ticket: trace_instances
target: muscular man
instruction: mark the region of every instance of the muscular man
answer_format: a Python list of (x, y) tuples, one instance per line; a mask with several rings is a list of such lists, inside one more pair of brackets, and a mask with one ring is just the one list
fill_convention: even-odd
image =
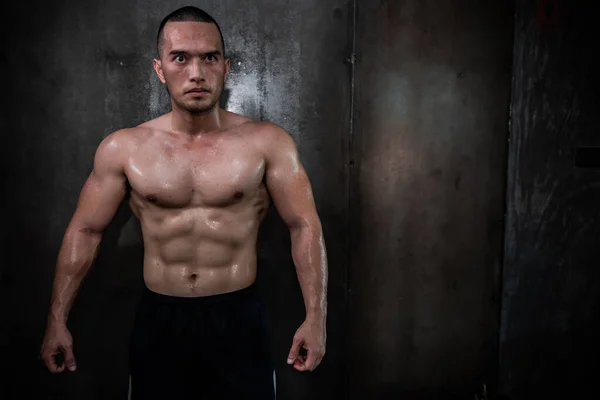
[[(58, 257), (49, 317), (41, 355), (49, 370), (55, 373), (76, 369), (72, 338), (66, 326), (67, 317), (81, 282), (92, 264), (104, 231), (129, 190), (130, 207), (141, 223), (145, 249), (143, 271), (145, 286), (131, 337), (130, 360), (133, 399), (272, 399), (274, 392), (264, 307), (255, 292), (257, 231), (271, 200), (290, 230), (293, 256), (306, 307), (306, 318), (294, 336), (288, 360), (298, 371), (313, 371), (325, 355), (326, 319), (327, 257), (320, 220), (316, 211), (309, 180), (300, 162), (295, 144), (290, 135), (276, 125), (257, 121), (223, 110), (218, 103), (230, 65), (219, 26), (206, 12), (193, 7), (184, 7), (168, 15), (160, 25), (157, 41), (159, 58), (154, 60), (154, 69), (171, 96), (172, 111), (133, 128), (116, 131), (102, 141), (96, 152), (93, 169), (81, 192), (77, 208), (67, 229)], [(64, 353), (64, 364), (57, 362), (56, 355)], [(307, 357), (298, 354), (301, 347), (307, 349)]]

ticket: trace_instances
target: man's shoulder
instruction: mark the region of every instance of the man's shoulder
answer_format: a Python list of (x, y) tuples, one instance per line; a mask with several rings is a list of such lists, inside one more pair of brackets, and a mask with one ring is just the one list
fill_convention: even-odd
[(100, 146), (104, 146), (108, 145), (113, 146), (117, 146), (125, 149), (145, 135), (147, 135), (151, 130), (146, 127), (137, 126), (133, 127), (122, 128), (115, 131), (111, 133), (103, 139)]
[(111, 133), (102, 139), (96, 150), (94, 157), (94, 170), (111, 169), (117, 171), (123, 172), (123, 168), (129, 158), (145, 139), (152, 135), (152, 130), (146, 127), (135, 126), (119, 129)]
[(142, 123), (130, 129), (134, 130), (134, 131), (139, 133), (146, 132), (153, 130), (169, 130), (169, 112), (158, 117)]
[(288, 134), (285, 130), (278, 125), (272, 122), (258, 120), (239, 114), (228, 111), (226, 111), (226, 117), (231, 128), (246, 132), (250, 132), (255, 133), (259, 136), (277, 135)]
[(251, 133), (256, 140), (267, 143), (275, 141), (284, 140), (291, 138), (291, 135), (282, 127), (275, 123), (267, 121), (261, 121), (248, 119), (239, 125), (240, 130)]
[(295, 141), (291, 135), (282, 127), (275, 123), (267, 121), (257, 121), (253, 120), (244, 123), (241, 127), (242, 134), (249, 136), (256, 147), (265, 157), (269, 159), (274, 155), (281, 153), (295, 152), (297, 150)]
[(136, 126), (134, 127), (128, 127), (119, 129), (109, 134), (101, 140), (96, 151), (96, 157), (102, 160), (110, 160), (115, 163), (126, 160), (144, 141), (152, 135), (152, 129), (141, 126)]
[(243, 115), (230, 111), (221, 109), (221, 115), (223, 120), (226, 121), (227, 125), (232, 128), (247, 125), (245, 124), (257, 122), (251, 118), (247, 116)]
[(138, 142), (141, 139), (146, 139), (157, 131), (168, 129), (168, 114), (165, 114), (158, 117), (135, 126), (127, 127), (119, 129), (111, 133), (106, 139), (115, 140), (119, 142), (126, 143)]

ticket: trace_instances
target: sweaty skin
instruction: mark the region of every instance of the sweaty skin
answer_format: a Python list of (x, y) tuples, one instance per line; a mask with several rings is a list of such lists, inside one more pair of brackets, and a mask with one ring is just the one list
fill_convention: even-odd
[[(271, 201), (290, 230), (293, 257), (306, 308), (306, 319), (295, 333), (287, 362), (300, 371), (312, 371), (318, 366), (325, 353), (327, 305), (327, 260), (322, 228), (315, 206), (310, 182), (300, 161), (295, 143), (289, 134), (275, 124), (256, 121), (221, 109), (218, 103), (229, 68), (216, 25), (203, 22), (168, 22), (164, 28), (160, 49), (160, 58), (154, 60), (154, 68), (161, 82), (168, 86), (173, 111), (136, 127), (117, 131), (104, 138), (96, 151), (93, 169), (81, 191), (77, 207), (66, 231), (58, 257), (47, 327), (40, 354), (49, 370), (54, 373), (76, 369), (72, 338), (66, 326), (69, 311), (82, 282), (94, 260), (104, 231), (129, 192), (129, 205), (141, 224), (144, 243), (143, 277), (149, 290), (163, 294), (182, 297), (205, 296), (234, 291), (250, 286), (256, 278), (256, 242), (258, 229)], [(64, 353), (64, 364), (57, 363), (56, 356)], [(307, 349), (307, 356), (299, 355), (300, 347)]]
[[(258, 229), (271, 201), (264, 183), (268, 149), (261, 135), (265, 127), (228, 112), (223, 130), (193, 138), (182, 138), (168, 132), (169, 114), (128, 131), (119, 132), (107, 141), (109, 162), (115, 166), (120, 166), (118, 172), (110, 179), (123, 181), (123, 173), (131, 186), (130, 207), (140, 220), (145, 244), (144, 277), (146, 285), (155, 292), (182, 297), (203, 296), (233, 291), (249, 286), (256, 279), (256, 242)], [(289, 163), (285, 168), (299, 168), (294, 154), (288, 154)]]

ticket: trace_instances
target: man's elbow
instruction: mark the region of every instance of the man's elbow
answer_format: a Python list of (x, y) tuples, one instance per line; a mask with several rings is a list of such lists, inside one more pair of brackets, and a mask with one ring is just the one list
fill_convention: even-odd
[(320, 219), (316, 216), (298, 216), (287, 221), (288, 227), (292, 233), (297, 232), (308, 231), (317, 234), (322, 234), (322, 228)]
[(67, 233), (72, 235), (79, 236), (84, 236), (99, 240), (102, 238), (105, 229), (104, 225), (93, 224), (87, 223), (83, 221), (74, 221), (69, 227)]

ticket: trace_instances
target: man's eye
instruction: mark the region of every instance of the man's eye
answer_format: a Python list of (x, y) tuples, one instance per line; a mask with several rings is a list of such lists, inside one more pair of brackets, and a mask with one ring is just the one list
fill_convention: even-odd
[(181, 55), (179, 55), (175, 57), (175, 61), (178, 62), (183, 62), (185, 59), (185, 57)]
[(216, 61), (216, 56), (212, 55), (208, 55), (206, 58), (207, 61), (211, 62)]

